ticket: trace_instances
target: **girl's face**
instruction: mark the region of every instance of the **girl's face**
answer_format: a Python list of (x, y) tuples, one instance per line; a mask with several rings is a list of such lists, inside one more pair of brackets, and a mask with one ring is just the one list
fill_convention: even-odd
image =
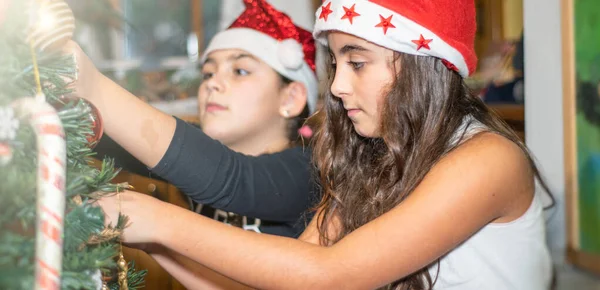
[(269, 66), (245, 51), (237, 49), (229, 49), (215, 51), (209, 54), (202, 68), (203, 81), (199, 89), (198, 98), (200, 125), (206, 134), (228, 146), (240, 145), (263, 136), (272, 137), (276, 135), (264, 135), (270, 132), (276, 132), (286, 135), (285, 128), (286, 120), (280, 111), (281, 103), (282, 82), (280, 76)]
[(352, 122), (357, 133), (364, 137), (380, 138), (381, 111), (383, 104), (383, 99), (394, 79), (394, 55), (393, 51), (374, 44), (360, 38), (340, 32), (331, 32), (328, 36), (329, 46), (335, 73), (334, 80), (330, 88), (333, 96), (341, 99), (348, 116)]

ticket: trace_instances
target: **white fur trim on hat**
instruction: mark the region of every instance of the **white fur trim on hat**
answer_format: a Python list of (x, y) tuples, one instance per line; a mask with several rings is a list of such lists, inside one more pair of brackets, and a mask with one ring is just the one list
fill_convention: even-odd
[[(455, 65), (459, 73), (464, 77), (469, 76), (469, 70), (463, 55), (457, 50), (428, 29), (405, 17), (393, 11), (372, 2), (364, 0), (334, 0), (332, 1), (324, 1), (323, 5), (317, 10), (315, 27), (313, 35), (317, 41), (327, 46), (327, 31), (339, 31), (350, 34), (395, 51), (416, 55), (432, 56), (446, 60)], [(352, 22), (345, 14), (344, 6), (348, 9), (353, 7), (359, 15), (351, 18)], [(413, 42), (421, 39), (425, 39), (429, 48), (421, 47)], [(327, 19), (320, 17), (326, 4), (330, 10), (326, 11)], [(384, 19), (389, 20), (387, 27), (380, 25)]]
[[(304, 60), (304, 55), (301, 46), (294, 40), (285, 40), (280, 42), (268, 35), (253, 29), (245, 28), (232, 28), (221, 32), (214, 36), (207, 48), (204, 52), (201, 61), (204, 62), (208, 54), (216, 50), (231, 49), (240, 49), (246, 51), (264, 62), (280, 74), (293, 81), (297, 81), (303, 83), (306, 87), (308, 95), (307, 98), (307, 104), (310, 112), (313, 113), (316, 107), (318, 92), (318, 85), (316, 75), (314, 72)], [(293, 43), (298, 44), (295, 48)], [(298, 56), (300, 61), (298, 66)], [(300, 50), (296, 50), (299, 46)]]
[(277, 51), (279, 60), (285, 68), (295, 70), (299, 69), (304, 61), (304, 53), (300, 44), (296, 40), (292, 39), (286, 39), (279, 42)]

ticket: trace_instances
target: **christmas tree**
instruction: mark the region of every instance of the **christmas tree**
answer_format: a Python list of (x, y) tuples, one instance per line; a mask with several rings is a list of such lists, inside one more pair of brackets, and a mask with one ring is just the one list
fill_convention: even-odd
[[(116, 192), (128, 185), (110, 183), (117, 173), (110, 160), (104, 160), (100, 166), (92, 166), (93, 144), (102, 136), (101, 120), (92, 105), (82, 99), (72, 96), (68, 85), (76, 79), (76, 66), (72, 57), (61, 54), (59, 47), (44, 49), (36, 39), (31, 40), (32, 17), (39, 17), (38, 21), (57, 21), (50, 15), (40, 15), (34, 10), (45, 4), (63, 2), (54, 0), (35, 0), (39, 5), (30, 5), (29, 1), (0, 1), (0, 289), (103, 289), (135, 289), (140, 287), (143, 281), (144, 272), (135, 272), (132, 263), (119, 274), (127, 274), (126, 285), (119, 285), (117, 258), (120, 252), (119, 238), (126, 221), (122, 217), (114, 227), (105, 227), (103, 211), (92, 202), (104, 194)], [(40, 269), (45, 266), (44, 259), (39, 257), (41, 247), (46, 251), (53, 247), (43, 247), (44, 239), (56, 240), (62, 249), (57, 255), (60, 265), (56, 271), (49, 271), (53, 276), (40, 282)], [(45, 206), (45, 199), (64, 207), (52, 223), (45, 223), (39, 209)], [(56, 124), (43, 122), (52, 119), (35, 114), (35, 108), (47, 108), (57, 112)], [(53, 196), (40, 194), (44, 182), (55, 190), (62, 190), (64, 194)], [(62, 164), (60, 154), (54, 155), (54, 151), (67, 153)], [(44, 132), (54, 134), (46, 139), (42, 138)], [(62, 139), (67, 142), (50, 143)], [(54, 171), (63, 167), (63, 172)], [(39, 287), (41, 282), (47, 287)], [(65, 144), (63, 148), (56, 144)]]

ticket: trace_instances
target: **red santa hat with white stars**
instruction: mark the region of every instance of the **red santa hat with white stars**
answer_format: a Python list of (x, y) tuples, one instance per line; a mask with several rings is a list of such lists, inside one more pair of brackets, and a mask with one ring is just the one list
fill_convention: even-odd
[(317, 40), (325, 44), (327, 43), (326, 32), (335, 30), (350, 34), (395, 51), (416, 55), (432, 56), (441, 59), (448, 68), (456, 71), (466, 78), (476, 70), (477, 60), (474, 47), (476, 23), (474, 0), (338, 0), (325, 0), (322, 5), (317, 11), (314, 35)]
[(318, 91), (315, 62), (316, 52), (315, 42), (310, 32), (295, 25), (289, 16), (277, 10), (264, 0), (243, 0), (246, 9), (233, 23), (230, 27), (214, 36), (204, 53), (202, 61), (206, 59), (207, 55), (213, 51), (227, 49), (242, 49), (263, 61), (280, 74), (293, 81), (301, 82), (306, 86), (308, 94), (307, 104), (311, 114), (315, 110), (317, 101)]

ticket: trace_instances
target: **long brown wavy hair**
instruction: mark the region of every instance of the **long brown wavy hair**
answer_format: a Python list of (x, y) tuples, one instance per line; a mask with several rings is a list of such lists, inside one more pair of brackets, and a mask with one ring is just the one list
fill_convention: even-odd
[[(545, 190), (549, 192), (527, 148), (505, 122), (487, 108), (483, 102), (472, 94), (459, 74), (446, 68), (440, 59), (427, 56), (416, 56), (396, 52), (392, 67), (401, 67), (401, 74), (395, 68), (396, 76), (387, 90), (380, 126), (381, 138), (364, 138), (357, 134), (343, 107), (341, 100), (332, 96), (330, 89), (335, 74), (334, 69), (330, 64), (325, 92), (322, 124), (316, 132), (314, 142), (314, 158), (323, 191), (323, 197), (318, 208), (322, 208), (321, 215), (317, 216), (321, 242), (325, 246), (335, 243), (353, 231), (387, 212), (402, 202), (419, 184), (434, 165), (446, 154), (458, 146), (458, 142), (451, 142), (453, 136), (460, 133), (459, 128), (468, 116), (486, 126), (488, 130), (509, 139), (520, 147), (529, 160), (534, 173)], [(413, 290), (432, 289), (434, 282), (426, 267), (381, 289), (409, 289)], [(335, 222), (335, 229), (328, 223), (334, 215), (339, 224)]]

